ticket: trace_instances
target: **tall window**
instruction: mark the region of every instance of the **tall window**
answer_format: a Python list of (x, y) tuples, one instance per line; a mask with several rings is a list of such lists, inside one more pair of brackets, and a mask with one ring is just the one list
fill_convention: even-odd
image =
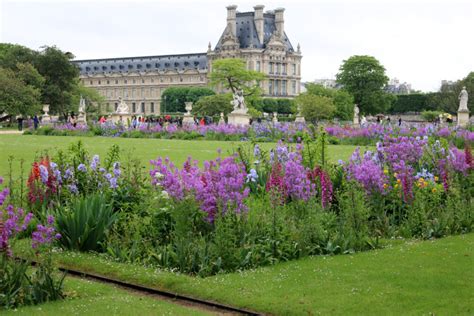
[(256, 61), (256, 71), (260, 72), (261, 70), (261, 65), (260, 61)]
[(273, 80), (269, 80), (268, 91), (269, 89), (269, 95), (273, 95)]
[(282, 95), (287, 95), (287, 82), (286, 80), (282, 80), (281, 85), (282, 83), (281, 89)]
[(118, 84), (118, 80), (115, 80), (115, 84)]
[(118, 103), (115, 103), (114, 106), (115, 107), (115, 111), (117, 111), (118, 107)]
[(295, 95), (297, 93), (296, 88), (296, 82), (294, 79), (292, 82), (292, 93)]
[(143, 101), (141, 104), (141, 113), (145, 113), (145, 104)]
[(98, 80), (98, 85), (102, 84), (101, 83), (101, 80)]
[(155, 113), (155, 111), (154, 102), (151, 102), (150, 105), (150, 109), (151, 113)]
[(275, 87), (274, 92), (275, 90), (275, 95), (280, 95), (280, 80), (275, 80)]
[(136, 104), (134, 101), (132, 104), (132, 112), (135, 113), (136, 111)]
[(272, 74), (273, 74), (274, 69), (273, 66), (273, 62), (270, 62), (269, 65), (269, 73)]
[(125, 78), (124, 83), (125, 84), (127, 84), (127, 80)]
[(275, 65), (277, 66), (276, 69), (276, 73), (279, 74), (281, 73), (281, 65), (282, 64), (278, 63)]
[(287, 73), (287, 65), (286, 64), (282, 64), (282, 74), (286, 75)]
[(295, 75), (296, 75), (296, 64), (292, 64), (292, 74)]

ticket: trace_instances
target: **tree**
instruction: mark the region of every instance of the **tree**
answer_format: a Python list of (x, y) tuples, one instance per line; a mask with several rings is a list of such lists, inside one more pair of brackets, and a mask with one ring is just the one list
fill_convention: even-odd
[(202, 116), (219, 116), (222, 111), (226, 115), (233, 110), (233, 106), (231, 105), (232, 95), (230, 94), (219, 94), (217, 95), (213, 95), (201, 97), (193, 106), (193, 113)]
[(45, 79), (45, 84), (42, 93), (42, 102), (50, 105), (51, 112), (61, 114), (65, 117), (67, 116), (67, 112), (73, 110), (72, 97), (76, 82), (79, 77), (79, 68), (70, 62), (74, 56), (70, 53), (65, 53), (54, 46), (50, 47), (46, 46), (40, 51), (35, 63), (35, 66), (39, 72)]
[(26, 47), (19, 45), (12, 44), (6, 43), (0, 43), (0, 67), (8, 68), (13, 70), (17, 70), (17, 64), (29, 63), (33, 65), (35, 64), (38, 54), (39, 53)]
[(41, 93), (39, 89), (33, 85), (26, 83), (27, 79), (34, 81), (38, 83), (41, 82), (41, 77), (34, 68), (30, 66), (20, 66), (22, 69), (21, 73), (15, 73), (13, 70), (0, 67), (0, 113), (7, 113), (14, 116), (20, 114), (25, 116), (38, 114), (40, 107), (40, 99)]
[(106, 100), (104, 96), (103, 96), (95, 89), (84, 86), (79, 80), (77, 80), (71, 93), (71, 99), (72, 107), (73, 111), (77, 110), (79, 105), (81, 96), (85, 99), (86, 105), (86, 112), (89, 114), (94, 113), (98, 113), (96, 112), (102, 113), (102, 106)]
[(299, 95), (296, 99), (296, 103), (300, 105), (302, 114), (305, 118), (308, 121), (316, 123), (318, 121), (322, 119), (331, 119), (333, 116), (336, 109), (332, 99), (330, 97), (314, 95), (308, 93), (304, 93)]
[(212, 64), (212, 70), (210, 76), (210, 85), (214, 87), (222, 87), (234, 93), (238, 90), (242, 89), (244, 92), (244, 96), (255, 95), (260, 95), (261, 92), (260, 87), (260, 81), (264, 80), (266, 77), (263, 73), (246, 69), (246, 63), (243, 59), (229, 58), (216, 60)]
[(216, 93), (212, 90), (207, 88), (199, 87), (172, 87), (165, 90), (162, 95), (162, 101), (161, 105), (162, 109), (162, 113), (185, 112), (185, 102), (196, 102), (200, 97), (212, 95)]
[(354, 99), (351, 94), (346, 91), (342, 90), (326, 88), (318, 84), (310, 83), (306, 85), (307, 93), (314, 95), (328, 97), (332, 99), (335, 106), (336, 107), (335, 116), (336, 117), (342, 120), (352, 120), (353, 115), (354, 103)]
[(378, 60), (371, 56), (356, 56), (351, 57), (343, 62), (336, 77), (337, 82), (343, 85), (343, 89), (353, 95), (355, 103), (357, 103), (362, 113), (367, 114), (374, 114), (386, 111), (389, 107), (394, 98), (383, 91), (384, 86), (388, 83), (388, 78), (385, 74), (385, 68), (380, 64)]

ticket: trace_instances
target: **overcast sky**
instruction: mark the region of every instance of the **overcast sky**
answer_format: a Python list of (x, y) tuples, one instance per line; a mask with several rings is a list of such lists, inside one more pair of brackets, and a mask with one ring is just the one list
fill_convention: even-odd
[(170, 1), (111, 1), (107, 0), (83, 1), (48, 1), (0, 0), (0, 41), (20, 44), (35, 49), (45, 45), (55, 45), (65, 51), (70, 51), (79, 59), (175, 54), (205, 52), (209, 41), (214, 47), (226, 25), (226, 5), (237, 4), (240, 12), (252, 11), (255, 4), (265, 4), (265, 10), (285, 7), (285, 30), (294, 47), (300, 42), (303, 56), (302, 65), (302, 81), (311, 81), (317, 78), (334, 78), (343, 60), (353, 55), (370, 55), (375, 57), (385, 66), (388, 76), (411, 84), (414, 89), (425, 91), (437, 91), (442, 79), (453, 80), (461, 79), (474, 69), (474, 0), (458, 1), (381, 1), (259, 1), (213, 1), (209, 0), (191, 1), (176, 0)]

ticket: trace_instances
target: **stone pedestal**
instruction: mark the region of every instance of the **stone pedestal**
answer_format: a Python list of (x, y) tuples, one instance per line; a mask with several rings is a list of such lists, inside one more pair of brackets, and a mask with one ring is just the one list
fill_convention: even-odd
[(218, 123), (219, 125), (224, 124), (225, 124), (224, 113), (221, 112), (220, 114), (220, 118)]
[(132, 115), (130, 114), (122, 114), (114, 113), (111, 115), (111, 119), (112, 123), (117, 124), (121, 124), (125, 126), (125, 127), (129, 127), (131, 123), (132, 117)]
[(359, 126), (360, 122), (359, 123), (359, 118), (358, 116), (354, 116), (353, 119), (353, 125), (355, 126)]
[(297, 115), (295, 121), (295, 123), (305, 123), (305, 118), (303, 116), (299, 115)]
[(458, 111), (457, 120), (457, 126), (464, 127), (464, 128), (468, 126), (469, 124), (469, 110), (460, 110)]
[(195, 124), (194, 117), (190, 114), (184, 114), (182, 124), (185, 125), (193, 125)]
[(46, 114), (44, 114), (43, 116), (42, 114), (41, 123), (43, 125), (47, 125), (51, 124), (51, 119), (50, 115)]
[(79, 113), (78, 115), (77, 122), (79, 125), (83, 125), (87, 124), (86, 119), (86, 114), (84, 113)]
[(228, 124), (233, 125), (237, 125), (248, 126), (250, 123), (250, 115), (249, 115), (245, 113), (238, 113), (231, 112), (233, 113), (228, 114)]
[(277, 112), (274, 112), (273, 115), (272, 122), (274, 123), (278, 123), (278, 118), (277, 114), (278, 116)]

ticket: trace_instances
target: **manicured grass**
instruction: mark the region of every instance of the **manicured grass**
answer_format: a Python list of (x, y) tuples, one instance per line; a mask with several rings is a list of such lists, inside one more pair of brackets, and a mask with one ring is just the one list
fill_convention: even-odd
[(65, 300), (56, 301), (43, 304), (36, 306), (28, 306), (9, 311), (0, 311), (2, 315), (56, 315), (60, 316), (67, 315), (210, 315), (212, 314), (198, 309), (180, 305), (167, 301), (136, 293), (126, 291), (115, 286), (91, 281), (74, 278), (67, 278), (65, 282), (65, 286), (68, 296)]
[(83, 271), (92, 272), (131, 282), (161, 289), (165, 289), (227, 304), (273, 314), (284, 315), (320, 314), (397, 315), (473, 315), (474, 308), (474, 233), (465, 235), (454, 236), (432, 241), (399, 241), (391, 242), (383, 249), (348, 255), (330, 256), (317, 256), (250, 271), (215, 276), (203, 279), (126, 264), (115, 263), (91, 254), (67, 253), (58, 254), (57, 259), (62, 265)]
[[(83, 142), (87, 150), (92, 154), (105, 155), (109, 147), (117, 143), (124, 152), (123, 156), (129, 154), (134, 158), (138, 158), (147, 169), (149, 165), (149, 160), (167, 156), (174, 162), (180, 165), (190, 156), (200, 161), (214, 159), (217, 155), (217, 150), (221, 149), (223, 155), (228, 155), (234, 151), (241, 142), (209, 141), (200, 140), (196, 141), (180, 140), (146, 139), (115, 138), (107, 137), (79, 137), (45, 136), (21, 135), (0, 135), (0, 175), (6, 176), (9, 170), (8, 163), (8, 157), (13, 155), (14, 159), (12, 167), (15, 173), (19, 172), (20, 164), (20, 160), (23, 159), (25, 164), (25, 172), (29, 172), (29, 167), (36, 157), (40, 156), (48, 152), (51, 154), (55, 153), (58, 149), (67, 149), (71, 144), (80, 140)], [(336, 162), (340, 159), (347, 159), (357, 146), (348, 146), (338, 145), (336, 146), (329, 146), (329, 156), (332, 161)], [(275, 143), (263, 143), (259, 145), (266, 149), (275, 148)]]

